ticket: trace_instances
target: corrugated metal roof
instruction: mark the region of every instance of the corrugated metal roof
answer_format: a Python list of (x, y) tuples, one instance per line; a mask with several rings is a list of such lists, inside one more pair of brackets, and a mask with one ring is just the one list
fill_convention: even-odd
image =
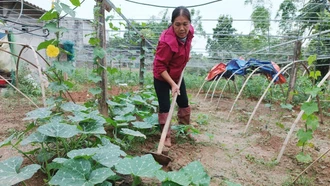
[[(21, 0), (0, 0), (0, 15), (3, 17), (8, 17), (19, 14), (21, 10)], [(37, 6), (29, 2), (25, 1), (24, 0), (22, 16), (29, 18), (31, 18), (38, 19), (47, 11)]]
[[(34, 7), (34, 8), (39, 10), (40, 11), (45, 12), (48, 10), (42, 9), (42, 8), (31, 3), (27, 1), (24, 1), (24, 4), (26, 4), (32, 7)], [(19, 0), (14, 0), (17, 1), (21, 1)]]

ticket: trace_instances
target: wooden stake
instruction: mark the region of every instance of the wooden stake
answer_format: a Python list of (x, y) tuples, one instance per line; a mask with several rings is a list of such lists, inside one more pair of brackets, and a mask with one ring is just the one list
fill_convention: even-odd
[(140, 80), (139, 82), (140, 88), (142, 91), (144, 84), (144, 79), (145, 63), (145, 52), (144, 48), (146, 44), (145, 39), (146, 38), (142, 38), (141, 42), (140, 51), (140, 57), (141, 55), (140, 62), (140, 69), (139, 67), (140, 75)]
[[(288, 89), (287, 98), (286, 102), (289, 103), (291, 103), (293, 98), (293, 93), (295, 89), (296, 78), (297, 74), (297, 68), (298, 64), (296, 63), (295, 63), (292, 68), (291, 70), (289, 86)], [(301, 41), (296, 41), (295, 43), (294, 54), (293, 61), (297, 61), (300, 57), (301, 51), (301, 45), (302, 45)]]
[[(99, 108), (100, 112), (103, 116), (108, 117), (108, 106), (106, 100), (107, 102), (107, 67), (106, 54), (103, 59), (98, 59), (102, 70), (101, 71), (101, 79), (100, 86), (102, 90), (101, 94), (101, 98), (98, 100), (99, 104)], [(103, 4), (103, 0), (96, 0), (97, 3), (100, 3), (100, 6), (98, 14), (98, 22), (99, 22), (97, 30), (98, 36), (100, 40), (100, 44), (101, 48), (106, 49), (106, 43), (105, 24), (105, 9)]]

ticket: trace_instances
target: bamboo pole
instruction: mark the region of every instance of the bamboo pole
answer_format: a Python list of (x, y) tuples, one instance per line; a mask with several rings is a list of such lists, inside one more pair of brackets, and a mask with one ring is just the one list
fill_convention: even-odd
[(12, 84), (6, 79), (2, 76), (0, 74), (0, 78), (4, 80), (17, 91), (21, 94), (27, 99), (35, 106), (38, 108), (39, 108), (37, 104), (32, 101), (27, 95), (22, 92)]
[(296, 177), (292, 183), (293, 184), (297, 181), (300, 176), (306, 171), (314, 164), (320, 159), (327, 154), (330, 150), (330, 148), (320, 156), (313, 162), (305, 169)]
[(261, 67), (266, 66), (268, 65), (262, 65), (253, 70), (250, 74), (245, 80), (237, 96), (236, 97), (234, 102), (231, 108), (229, 114), (228, 112), (227, 121), (230, 117), (230, 115), (233, 110), (235, 105), (238, 100), (244, 89), (247, 84), (248, 80), (251, 78), (254, 73), (258, 71)]
[(42, 70), (40, 66), (39, 60), (38, 59), (37, 54), (35, 50), (31, 45), (25, 44), (14, 42), (6, 42), (4, 43), (9, 43), (16, 44), (29, 47), (33, 52), (34, 57), (36, 61), (37, 65), (36, 65), (37, 67), (40, 80), (42, 96), (42, 100), (44, 107), (46, 107), (46, 103), (45, 88), (45, 82), (43, 78), (42, 77)]
[(246, 132), (248, 128), (250, 123), (251, 123), (252, 119), (254, 116), (258, 108), (261, 103), (261, 102), (266, 95), (268, 90), (270, 87), (274, 82), (277, 77), (290, 66), (293, 64), (300, 62), (298, 61), (294, 61), (287, 65), (283, 68), (274, 76), (272, 80), (269, 84), (268, 86), (259, 100), (252, 113), (250, 117), (243, 133), (247, 133)]

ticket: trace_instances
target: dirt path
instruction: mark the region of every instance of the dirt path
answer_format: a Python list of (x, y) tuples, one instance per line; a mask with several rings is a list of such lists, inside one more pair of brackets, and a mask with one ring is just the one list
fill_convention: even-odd
[[(216, 108), (217, 98), (210, 102), (210, 99), (204, 100), (204, 96), (200, 96), (191, 100), (196, 104), (192, 104), (193, 112), (193, 121), (198, 121), (198, 114), (204, 114), (209, 116), (209, 124), (205, 125), (196, 125), (203, 133), (197, 137), (198, 141), (194, 147), (194, 157), (190, 158), (200, 160), (207, 170), (212, 179), (212, 185), (221, 185), (226, 180), (243, 185), (282, 185), (289, 182), (291, 177), (298, 175), (307, 165), (298, 164), (295, 158), (300, 149), (296, 145), (296, 133), (293, 135), (279, 164), (277, 166), (271, 161), (276, 159), (288, 132), (299, 111), (288, 111), (278, 107), (272, 108), (272, 111), (264, 105), (261, 105), (250, 126), (247, 133), (243, 134), (247, 122), (256, 103), (255, 101), (239, 101), (233, 112), (229, 120), (226, 119), (233, 103), (233, 99), (221, 99), (219, 109)], [(330, 179), (328, 176), (330, 164), (329, 165), (330, 157), (326, 156), (307, 173), (311, 180), (315, 179), (313, 183), (316, 185), (330, 185)], [(314, 149), (309, 149), (315, 159), (326, 150), (330, 146), (328, 130), (329, 118), (328, 123), (320, 127), (312, 142), (314, 145)], [(284, 125), (284, 129), (277, 126), (280, 123)], [(185, 149), (189, 152), (190, 147), (185, 146)], [(180, 164), (180, 158), (177, 163)]]

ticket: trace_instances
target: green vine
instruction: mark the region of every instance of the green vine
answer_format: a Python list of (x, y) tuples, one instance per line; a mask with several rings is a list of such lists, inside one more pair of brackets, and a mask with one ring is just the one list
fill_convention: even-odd
[[(312, 159), (310, 155), (305, 149), (307, 147), (313, 147), (314, 145), (310, 142), (313, 138), (313, 134), (315, 130), (319, 127), (319, 120), (316, 114), (319, 110), (317, 103), (310, 101), (309, 101), (302, 104), (301, 108), (304, 112), (302, 118), (305, 122), (304, 128), (299, 129), (297, 133), (298, 141), (296, 146), (301, 147), (301, 151), (296, 157), (296, 159), (300, 162), (305, 163), (309, 163), (313, 160)], [(321, 90), (320, 88), (315, 86), (314, 84), (315, 80), (317, 79), (320, 74), (320, 72), (315, 70), (310, 72), (309, 77), (312, 78), (313, 83), (314, 87), (310, 89), (305, 90), (306, 93), (310, 94), (312, 98), (316, 98), (316, 97), (319, 93)], [(308, 62), (309, 66), (313, 65), (316, 60), (316, 56), (315, 55), (308, 57)]]

